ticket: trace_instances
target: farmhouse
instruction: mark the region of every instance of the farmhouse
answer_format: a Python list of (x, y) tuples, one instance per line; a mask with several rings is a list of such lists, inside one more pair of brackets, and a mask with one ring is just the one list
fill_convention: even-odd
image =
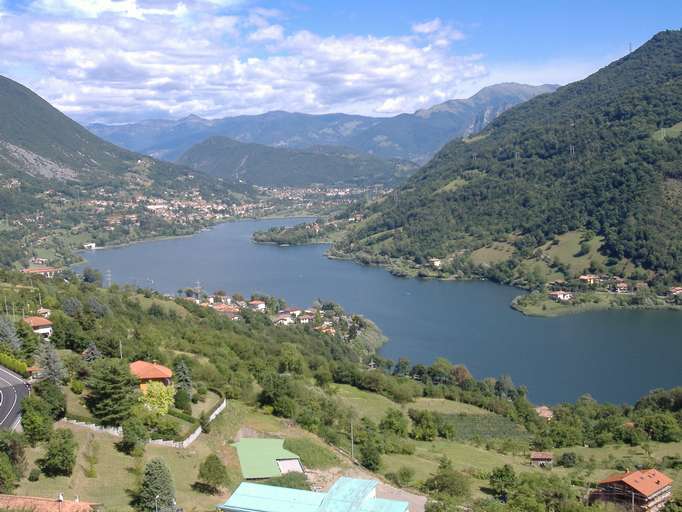
[(623, 505), (634, 511), (643, 512), (656, 512), (663, 509), (672, 496), (672, 481), (669, 477), (655, 469), (648, 469), (613, 475), (598, 483), (598, 488), (591, 496), (591, 501), (603, 501)]
[(551, 467), (553, 464), (553, 454), (548, 452), (531, 452), (530, 461), (531, 465), (538, 467)]
[(160, 364), (139, 360), (129, 364), (131, 374), (135, 376), (140, 382), (140, 388), (143, 393), (146, 389), (148, 383), (153, 382), (160, 382), (166, 385), (170, 385), (173, 374), (172, 370)]
[(601, 280), (601, 279), (598, 275), (590, 274), (586, 274), (579, 276), (579, 280), (584, 283), (589, 285), (593, 285), (598, 284)]
[(276, 317), (275, 322), (274, 320), (275, 325), (282, 326), (293, 325), (294, 321), (290, 315), (285, 314), (281, 314)]
[(264, 301), (258, 300), (253, 300), (248, 303), (250, 308), (254, 310), (254, 311), (263, 312), (266, 310), (266, 304)]
[(243, 482), (226, 503), (218, 506), (218, 510), (225, 512), (382, 512), (409, 512), (409, 503), (402, 501), (384, 499), (377, 497), (377, 489), (379, 482), (374, 480), (366, 480), (343, 477), (338, 479), (327, 493), (298, 490)]
[(538, 415), (539, 416), (547, 421), (549, 421), (553, 418), (554, 414), (554, 412), (549, 407), (545, 405), (543, 405), (536, 407), (535, 410)]
[(682, 287), (674, 287), (670, 288), (670, 295), (673, 296), (682, 296)]
[(558, 302), (568, 302), (574, 298), (573, 293), (566, 291), (561, 290), (559, 291), (552, 291), (548, 294), (550, 298)]
[(41, 316), (30, 316), (25, 318), (24, 316), (23, 321), (31, 327), (34, 333), (38, 334), (38, 335), (47, 340), (49, 340), (53, 333), (53, 325), (51, 321)]

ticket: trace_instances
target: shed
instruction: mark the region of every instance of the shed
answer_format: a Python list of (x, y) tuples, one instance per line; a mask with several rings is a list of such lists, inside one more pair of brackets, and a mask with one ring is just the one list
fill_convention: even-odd
[(245, 438), (234, 444), (238, 454), (243, 477), (248, 480), (274, 478), (292, 472), (304, 472), (299, 456), (283, 448), (284, 440), (278, 439)]
[(531, 452), (530, 461), (532, 466), (543, 467), (549, 467), (553, 465), (553, 454), (549, 452)]

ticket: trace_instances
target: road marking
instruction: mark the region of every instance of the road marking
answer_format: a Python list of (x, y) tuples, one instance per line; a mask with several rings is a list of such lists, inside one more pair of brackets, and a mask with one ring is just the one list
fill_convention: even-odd
[[(17, 391), (11, 382), (0, 376), (0, 380), (8, 384), (14, 393), (14, 399), (12, 404), (8, 412), (2, 420), (0, 420), (0, 425), (4, 425), (7, 419), (14, 411), (14, 409), (18, 400), (18, 395)], [(0, 368), (0, 372), (2, 372), (17, 380), (19, 380), (3, 368)], [(25, 384), (20, 381), (21, 385)]]

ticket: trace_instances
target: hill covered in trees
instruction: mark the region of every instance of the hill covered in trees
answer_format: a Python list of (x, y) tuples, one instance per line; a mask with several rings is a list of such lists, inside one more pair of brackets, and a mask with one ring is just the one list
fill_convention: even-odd
[(416, 170), (417, 166), (411, 162), (384, 160), (352, 149), (332, 146), (317, 146), (305, 149), (294, 149), (251, 143), (244, 143), (225, 137), (215, 136), (193, 146), (178, 159), (179, 163), (210, 175), (223, 178), (227, 181), (240, 182), (262, 186), (307, 186), (312, 184), (333, 185), (350, 185), (361, 186), (379, 184), (394, 185)]
[(444, 258), (453, 270), (469, 263), (473, 250), (502, 243), (511, 253), (494, 264), (497, 270), (508, 273), (541, 245), (566, 232), (586, 230), (602, 238), (600, 252), (607, 257), (606, 266), (625, 260), (680, 282), (682, 278), (682, 139), (678, 128), (682, 119), (682, 31), (661, 32), (640, 48), (583, 80), (535, 98), (506, 112), (477, 135), (447, 144), (431, 161), (394, 194), (365, 208), (366, 220), (334, 248), (339, 253), (381, 263), (397, 257), (423, 264), (430, 258)]

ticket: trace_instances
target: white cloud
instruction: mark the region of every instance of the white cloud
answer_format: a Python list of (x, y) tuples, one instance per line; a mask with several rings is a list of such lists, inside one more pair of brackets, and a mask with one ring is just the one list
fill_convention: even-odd
[(279, 41), (283, 39), (284, 33), (284, 28), (280, 25), (270, 25), (260, 28), (254, 32), (249, 35), (249, 40), (259, 42), (262, 41)]
[(458, 36), (452, 27), (438, 19), (417, 24), (401, 36), (377, 37), (370, 35), (323, 36), (310, 31), (287, 31), (287, 17), (278, 11), (253, 7), (225, 10), (235, 1), (205, 0), (39, 0), (44, 8), (0, 18), (0, 72), (19, 80), (68, 113), (85, 122), (100, 121), (120, 122), (151, 117), (179, 117), (194, 113), (207, 117), (257, 113), (279, 109), (312, 113), (343, 112), (373, 115), (388, 115), (424, 108), (448, 99), (466, 96), (493, 81), (516, 80), (550, 82), (574, 77), (564, 67), (574, 69), (573, 75), (586, 72), (586, 66), (488, 66), (482, 54), (460, 55), (451, 44)]

